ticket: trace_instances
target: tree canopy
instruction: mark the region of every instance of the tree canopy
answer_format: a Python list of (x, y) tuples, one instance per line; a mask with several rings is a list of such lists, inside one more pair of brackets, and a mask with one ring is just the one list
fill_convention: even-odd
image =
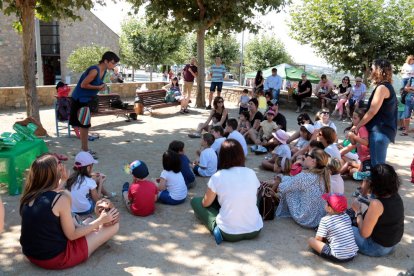
[(339, 70), (350, 71), (355, 75), (364, 75), (365, 81), (369, 73), (370, 65), (374, 59), (381, 57), (389, 60), (397, 66), (403, 63), (406, 57), (414, 48), (414, 17), (411, 0), (380, 0), (376, 1), (354, 0), (304, 0), (292, 7), (291, 12), (292, 21), (290, 25), (293, 37), (303, 44), (309, 44), (325, 59)]
[(35, 17), (44, 21), (50, 21), (53, 19), (70, 18), (75, 20), (80, 18), (76, 15), (76, 11), (81, 8), (89, 10), (93, 7), (94, 3), (104, 4), (105, 0), (85, 0), (81, 1), (77, 0), (0, 0), (0, 10), (7, 15), (14, 15), (18, 20), (14, 25), (17, 30), (22, 33), (23, 49), (22, 48), (23, 63), (22, 65), (25, 90), (26, 106), (26, 110), (27, 116), (33, 116), (40, 121), (39, 109), (36, 86), (35, 71), (35, 48), (34, 29)]
[(206, 43), (206, 61), (208, 65), (214, 64), (216, 56), (221, 56), (222, 62), (225, 66), (229, 67), (235, 62), (240, 60), (240, 45), (234, 35), (221, 33), (217, 35), (207, 36)]
[(274, 37), (268, 36), (260, 36), (262, 37), (255, 36), (252, 40), (248, 41), (245, 46), (245, 65), (248, 71), (253, 71), (262, 70), (269, 67), (279, 64), (284, 63), (292, 63), (292, 59), (286, 50), (283, 42), (278, 39)]
[(236, 1), (230, 0), (130, 0), (126, 0), (132, 4), (137, 12), (140, 6), (145, 4), (146, 14), (149, 20), (157, 25), (165, 25), (172, 29), (180, 30), (181, 33), (186, 32), (195, 32), (197, 36), (197, 53), (199, 76), (197, 79), (197, 88), (198, 90), (196, 102), (196, 106), (205, 106), (205, 99), (204, 82), (205, 78), (204, 73), (205, 69), (204, 50), (204, 44), (206, 32), (216, 34), (221, 31), (234, 31), (238, 32), (247, 29), (255, 32), (260, 27), (254, 23), (254, 18), (257, 12), (262, 14), (272, 10), (278, 10), (285, 2), (285, 0), (263, 0), (259, 1), (253, 0)]
[(96, 64), (102, 57), (103, 54), (107, 51), (109, 51), (109, 48), (98, 46), (86, 46), (84, 47), (80, 47), (74, 50), (69, 56), (67, 62), (67, 67), (71, 70), (76, 73), (82, 73), (89, 67)]

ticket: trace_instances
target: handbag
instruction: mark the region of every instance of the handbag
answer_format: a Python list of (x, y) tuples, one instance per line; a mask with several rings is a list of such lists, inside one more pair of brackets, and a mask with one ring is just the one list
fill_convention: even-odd
[(175, 91), (168, 91), (166, 94), (165, 98), (165, 102), (167, 103), (171, 103), (176, 101), (175, 96)]
[(261, 182), (259, 187), (258, 190), (258, 206), (259, 212), (263, 219), (264, 220), (273, 220), (275, 216), (276, 206), (278, 206), (279, 202), (279, 198), (278, 198), (276, 193), (271, 184), (269, 184), (265, 182)]

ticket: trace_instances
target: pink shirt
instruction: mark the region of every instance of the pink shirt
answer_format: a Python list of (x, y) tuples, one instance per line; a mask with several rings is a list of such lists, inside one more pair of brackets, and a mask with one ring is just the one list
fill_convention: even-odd
[[(366, 146), (359, 143), (357, 143), (357, 151), (360, 161), (363, 162), (370, 159), (370, 157), (369, 146)], [(358, 137), (368, 140), (368, 132), (365, 126), (361, 126), (363, 127), (360, 127), (358, 133)]]

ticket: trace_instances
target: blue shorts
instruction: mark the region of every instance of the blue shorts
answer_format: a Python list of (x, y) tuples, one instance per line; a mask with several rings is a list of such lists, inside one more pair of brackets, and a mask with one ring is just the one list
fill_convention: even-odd
[(401, 111), (398, 111), (398, 115), (397, 115), (399, 120), (405, 119), (405, 111), (404, 113), (405, 110)]
[(334, 262), (347, 262), (353, 260), (354, 257), (349, 258), (345, 259), (339, 259), (333, 255), (332, 255), (330, 246), (327, 244), (325, 244), (322, 249), (320, 256)]
[(217, 87), (217, 92), (219, 92), (219, 94), (222, 90), (223, 82), (211, 82), (210, 89), (210, 93), (214, 93)]
[(94, 212), (95, 204), (95, 203), (92, 198), (89, 197), (88, 200), (90, 202), (91, 206), (89, 210), (82, 212), (76, 212), (78, 213), (73, 212), (76, 214), (82, 216), (90, 214), (93, 212)]
[(406, 96), (406, 100), (404, 112), (404, 117), (405, 119), (409, 119), (411, 116), (412, 112), (414, 109), (414, 94), (412, 93), (411, 93)]
[(165, 204), (172, 205), (176, 205), (180, 204), (184, 202), (186, 198), (182, 199), (183, 200), (178, 200), (172, 199), (168, 191), (169, 190), (164, 190), (160, 192), (158, 196), (158, 201)]

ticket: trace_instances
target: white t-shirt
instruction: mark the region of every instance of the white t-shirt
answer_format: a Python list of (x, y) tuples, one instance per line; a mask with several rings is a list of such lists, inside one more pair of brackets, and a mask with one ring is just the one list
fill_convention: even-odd
[(331, 193), (335, 193), (344, 194), (344, 181), (340, 174), (330, 175), (330, 191)]
[(79, 182), (81, 177), (79, 175), (77, 182), (73, 184), (71, 188), (72, 206), (72, 212), (79, 213), (85, 212), (90, 210), (91, 209), (91, 205), (89, 200), (88, 199), (90, 196), (90, 191), (96, 189), (97, 185), (94, 179), (85, 176), (83, 182), (82, 182), (79, 187)]
[(401, 69), (402, 74), (402, 78), (407, 78), (414, 77), (414, 64), (410, 64), (406, 63), (405, 62)]
[(172, 199), (177, 200), (181, 200), (185, 198), (186, 198), (187, 194), (187, 186), (186, 186), (184, 178), (181, 172), (177, 173), (172, 172), (174, 171), (169, 171), (163, 170), (161, 173), (160, 177), (166, 180), (166, 187)]
[(211, 146), (211, 147), (217, 154), (217, 155), (219, 154), (221, 145), (226, 139), (225, 137), (221, 137), (216, 139), (215, 139), (214, 143)]
[(341, 160), (341, 155), (336, 143), (335, 143), (326, 147), (324, 150), (331, 158), (339, 158), (337, 159)]
[[(200, 155), (200, 159), (199, 163), (200, 169), (199, 167), (198, 171), (201, 176), (210, 176), (214, 174), (217, 171), (218, 159), (216, 152), (210, 147), (203, 150)], [(200, 168), (203, 167), (205, 168)]]
[(220, 170), (211, 177), (208, 183), (208, 186), (213, 192), (217, 194), (218, 200), (221, 207), (218, 215), (216, 218), (216, 222), (219, 228), (224, 232), (230, 234), (242, 234), (249, 233), (260, 230), (263, 226), (263, 222), (257, 207), (257, 190), (260, 184), (260, 183), (255, 173), (252, 169), (244, 167), (231, 167), (233, 168)]
[(314, 125), (315, 130), (319, 129), (325, 126), (326, 126), (333, 128), (337, 133), (337, 129), (335, 125), (332, 121), (329, 121), (326, 125), (322, 123), (322, 120), (319, 120), (315, 122)]
[(275, 154), (278, 156), (283, 157), (287, 157), (285, 158), (291, 159), (291, 151), (288, 145), (286, 144), (281, 144), (275, 148), (273, 152)]
[(245, 156), (247, 156), (248, 152), (247, 144), (245, 139), (241, 133), (236, 130), (234, 130), (228, 135), (228, 139), (234, 139), (238, 141), (241, 145), (243, 149)]
[(299, 138), (295, 145), (296, 148), (301, 149), (308, 145), (311, 142), (307, 140), (302, 137), (299, 137)]

